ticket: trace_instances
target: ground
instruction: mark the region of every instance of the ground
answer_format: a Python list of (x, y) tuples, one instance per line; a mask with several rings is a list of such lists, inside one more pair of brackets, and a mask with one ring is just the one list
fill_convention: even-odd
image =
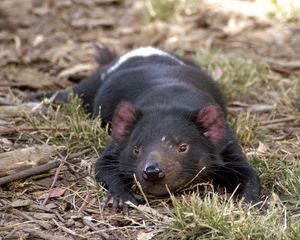
[[(0, 239), (212, 239), (300, 239), (300, 97), (300, 28), (299, 1), (237, 0), (146, 0), (142, 1), (126, 0), (1, 0), (0, 5)], [(195, 59), (214, 77), (226, 95), (230, 114), (229, 121), (236, 131), (249, 161), (259, 173), (262, 185), (262, 194), (267, 198), (268, 210), (259, 211), (242, 203), (235, 203), (225, 195), (214, 192), (208, 184), (197, 191), (179, 194), (163, 199), (148, 199), (147, 204), (131, 209), (129, 217), (120, 213), (112, 214), (109, 209), (101, 212), (99, 205), (105, 191), (93, 179), (93, 164), (109, 138), (105, 130), (99, 128), (99, 119), (90, 119), (79, 106), (78, 100), (74, 98), (65, 106), (53, 106), (51, 102), (31, 103), (29, 98), (34, 92), (66, 88), (88, 76), (97, 67), (94, 58), (96, 44), (106, 45), (121, 53), (139, 46), (153, 45)], [(22, 178), (12, 181), (12, 177), (25, 168), (30, 172)], [(48, 171), (31, 172), (42, 164)]]

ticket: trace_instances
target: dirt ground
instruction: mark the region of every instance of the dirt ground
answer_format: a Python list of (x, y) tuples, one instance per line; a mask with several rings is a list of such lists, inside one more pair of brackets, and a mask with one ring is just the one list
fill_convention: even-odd
[[(85, 151), (71, 153), (67, 157), (62, 153), (57, 157), (55, 150), (33, 137), (34, 130), (27, 126), (19, 113), (25, 109), (20, 105), (28, 100), (28, 96), (33, 92), (65, 88), (82, 80), (91, 73), (96, 66), (94, 59), (95, 45), (102, 44), (112, 47), (119, 53), (141, 46), (151, 45), (170, 50), (186, 56), (192, 56), (200, 51), (218, 51), (266, 61), (273, 72), (281, 75), (286, 79), (296, 74), (300, 67), (300, 28), (299, 21), (289, 22), (267, 17), (249, 1), (196, 1), (192, 4), (182, 7), (179, 14), (169, 14), (168, 20), (160, 20), (151, 15), (151, 9), (147, 8), (147, 1), (123, 0), (1, 0), (0, 5), (0, 149), (1, 159), (5, 158), (3, 154), (32, 147), (32, 154), (45, 159), (57, 160), (63, 158), (73, 160), (77, 167), (66, 167), (61, 165), (60, 171), (54, 170), (0, 186), (0, 239), (150, 239), (147, 230), (160, 231), (148, 217), (134, 210), (129, 219), (119, 214), (113, 215), (108, 211), (100, 214), (99, 205), (100, 197), (95, 190), (96, 186), (91, 177), (86, 177), (87, 173), (92, 173), (91, 165), (78, 167), (81, 157), (94, 161), (96, 154), (85, 155)], [(273, 118), (286, 119), (294, 124), (289, 127), (295, 140), (300, 137), (299, 113), (286, 114), (282, 112)], [(164, 210), (159, 204), (154, 202), (152, 206), (157, 206), (158, 214), (163, 214)], [(291, 151), (295, 156), (300, 149), (297, 145)], [(241, 4), (236, 7), (228, 2)], [(281, 137), (275, 134), (274, 138)]]

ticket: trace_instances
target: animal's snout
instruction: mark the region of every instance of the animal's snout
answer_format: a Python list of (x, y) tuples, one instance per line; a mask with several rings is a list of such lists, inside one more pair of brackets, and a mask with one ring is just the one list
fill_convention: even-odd
[(143, 178), (148, 181), (157, 181), (163, 178), (164, 178), (165, 174), (163, 170), (161, 168), (158, 163), (154, 162), (149, 162), (151, 163), (146, 163), (146, 164), (143, 170)]

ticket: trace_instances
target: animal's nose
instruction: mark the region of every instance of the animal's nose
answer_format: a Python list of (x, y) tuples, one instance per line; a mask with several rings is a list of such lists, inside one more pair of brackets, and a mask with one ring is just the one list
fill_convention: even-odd
[(152, 162), (154, 163), (147, 163), (144, 168), (143, 173), (143, 178), (148, 181), (157, 181), (163, 178), (165, 175), (164, 171), (161, 169), (158, 163)]

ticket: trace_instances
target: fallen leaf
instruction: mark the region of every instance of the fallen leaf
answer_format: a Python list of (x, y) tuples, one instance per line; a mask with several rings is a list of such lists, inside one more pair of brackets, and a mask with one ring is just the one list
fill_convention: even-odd
[(268, 147), (263, 143), (260, 141), (259, 140), (259, 145), (257, 149), (257, 152), (262, 153), (266, 153), (268, 151)]
[(214, 80), (217, 80), (221, 78), (223, 74), (223, 72), (221, 68), (220, 67), (216, 67), (212, 72), (212, 76)]
[[(51, 190), (50, 191), (50, 196), (48, 197), (52, 198), (56, 198), (60, 197), (65, 193), (66, 189), (64, 188), (55, 188)], [(49, 192), (46, 192), (44, 193), (40, 196), (38, 198), (39, 200), (47, 198), (49, 194)]]
[(46, 205), (46, 208), (50, 209), (54, 209), (58, 207), (57, 206), (55, 203), (50, 203)]
[(40, 44), (45, 40), (45, 37), (44, 36), (39, 34), (39, 35), (36, 36), (33, 41), (32, 45), (35, 47), (36, 47)]
[(149, 240), (153, 238), (156, 234), (156, 232), (152, 231), (148, 232), (140, 231), (137, 235), (137, 240)]

